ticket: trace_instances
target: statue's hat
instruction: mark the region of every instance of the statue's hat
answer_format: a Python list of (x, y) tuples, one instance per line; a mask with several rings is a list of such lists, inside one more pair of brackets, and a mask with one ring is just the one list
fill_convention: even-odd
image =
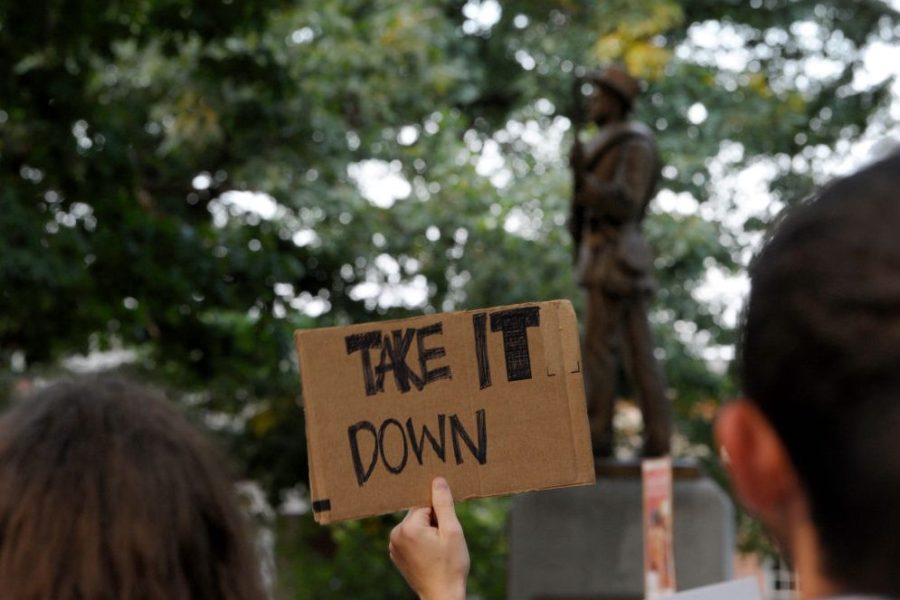
[(629, 106), (633, 104), (640, 90), (640, 85), (637, 79), (631, 76), (623, 67), (615, 65), (611, 65), (588, 74), (587, 79), (594, 83), (608, 88), (620, 96)]

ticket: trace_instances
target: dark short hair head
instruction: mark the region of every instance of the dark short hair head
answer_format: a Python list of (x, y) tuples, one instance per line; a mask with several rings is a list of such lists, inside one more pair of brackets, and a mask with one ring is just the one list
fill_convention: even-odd
[(95, 380), (57, 384), (21, 401), (0, 419), (0, 597), (42, 600), (69, 598), (138, 600), (191, 599), (245, 600), (263, 598), (259, 580), (259, 566), (232, 488), (214, 452), (177, 411), (156, 394), (121, 380)]
[(751, 289), (739, 353), (745, 391), (766, 415), (784, 443), (808, 497), (812, 516), (823, 546), (828, 574), (851, 591), (900, 595), (900, 382), (900, 152), (827, 186), (815, 198), (790, 211), (751, 268)]

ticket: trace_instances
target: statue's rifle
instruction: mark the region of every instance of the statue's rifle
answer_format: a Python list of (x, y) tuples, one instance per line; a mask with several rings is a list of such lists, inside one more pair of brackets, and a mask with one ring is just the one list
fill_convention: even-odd
[(577, 75), (573, 80), (571, 120), (573, 125), (573, 144), (571, 152), (570, 164), (573, 172), (573, 187), (568, 226), (573, 239), (573, 257), (577, 262), (578, 252), (581, 241), (586, 209), (576, 201), (577, 195), (583, 184), (584, 152), (581, 140), (581, 131), (584, 120), (584, 113), (582, 88), (583, 78)]

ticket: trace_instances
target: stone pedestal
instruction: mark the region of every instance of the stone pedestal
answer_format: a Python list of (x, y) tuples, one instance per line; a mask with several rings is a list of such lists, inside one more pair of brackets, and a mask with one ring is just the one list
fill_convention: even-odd
[[(511, 600), (640, 600), (643, 596), (642, 492), (639, 464), (610, 464), (598, 468), (598, 481), (595, 485), (525, 494), (513, 499), (511, 514), (508, 596)], [(716, 484), (693, 467), (681, 465), (674, 472), (674, 523), (676, 578), (679, 590), (721, 582), (732, 577), (734, 546), (733, 508), (727, 496)]]

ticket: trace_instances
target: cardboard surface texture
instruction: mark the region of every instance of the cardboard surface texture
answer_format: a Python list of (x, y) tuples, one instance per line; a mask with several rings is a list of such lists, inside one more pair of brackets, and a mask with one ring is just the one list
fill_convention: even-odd
[(430, 483), (436, 475), (447, 477), (456, 500), (591, 483), (595, 480), (581, 368), (580, 348), (575, 313), (569, 301), (559, 300), (340, 327), (296, 331), (306, 422), (311, 491), (315, 518), (321, 523), (388, 513), (414, 506), (430, 505)]

